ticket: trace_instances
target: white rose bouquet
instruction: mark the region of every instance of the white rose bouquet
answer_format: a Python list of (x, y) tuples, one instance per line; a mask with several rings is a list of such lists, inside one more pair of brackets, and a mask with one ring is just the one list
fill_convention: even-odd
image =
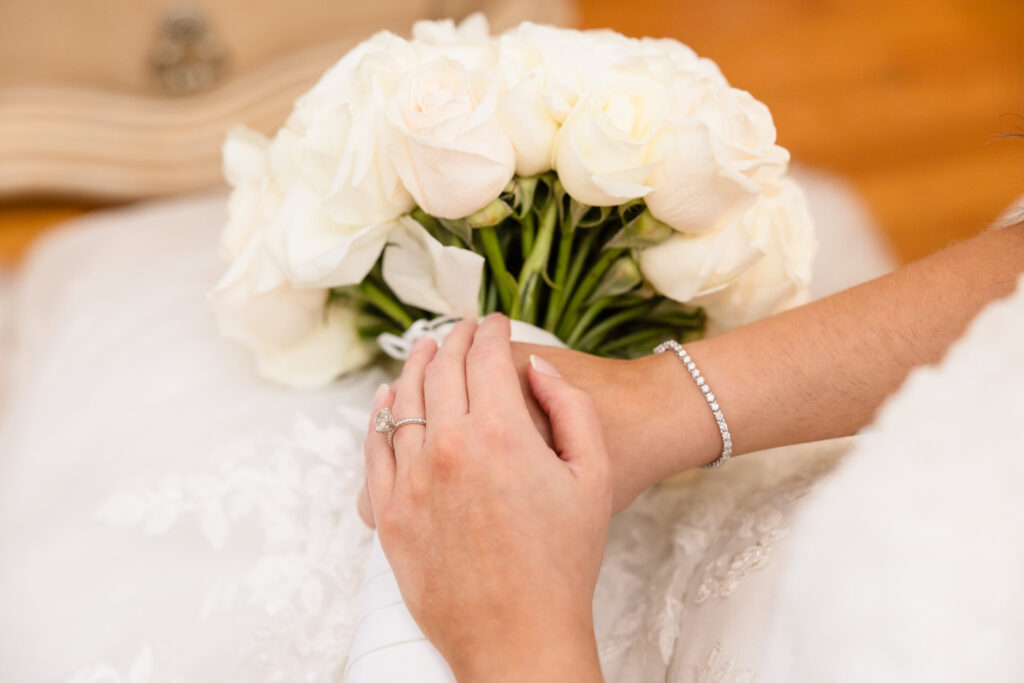
[[(746, 92), (731, 87), (713, 63), (673, 40), (630, 39), (610, 31), (584, 32), (527, 24), (493, 37), (481, 16), (473, 16), (457, 27), (450, 21), (415, 24), (412, 41), (382, 32), (352, 50), (297, 102), (293, 114), (271, 140), (242, 127), (230, 133), (224, 147), (224, 170), (233, 190), (221, 249), (232, 265), (210, 296), (223, 333), (254, 348), (263, 375), (301, 388), (320, 385), (370, 362), (381, 349), (400, 357), (402, 336), (423, 331), (427, 320), (505, 312), (516, 330), (587, 352), (624, 358), (647, 353), (662, 339), (686, 340), (755, 319), (804, 299), (816, 242), (803, 193), (786, 175), (788, 152), (775, 144), (775, 130), (768, 109)], [(359, 623), (346, 669), (349, 681), (452, 681), (451, 673), (406, 611), (379, 545), (375, 545), (359, 606)]]
[(225, 174), (233, 189), (221, 249), (232, 265), (210, 296), (223, 333), (253, 348), (263, 375), (299, 387), (319, 386), (372, 360), (380, 347), (376, 340), (404, 334), (416, 321), (442, 316), (475, 316), (497, 311), (552, 334), (571, 348), (608, 356), (635, 357), (665, 338), (692, 339), (710, 328), (735, 326), (803, 300), (814, 250), (813, 230), (801, 190), (785, 176), (789, 154), (775, 143), (775, 130), (768, 109), (746, 92), (731, 87), (715, 65), (674, 40), (630, 39), (609, 31), (579, 32), (526, 23), (499, 36), (491, 36), (481, 15), (462, 22), (416, 23), (411, 41), (383, 31), (352, 50), (298, 101), (287, 123), (270, 139), (243, 127), (231, 131), (224, 147)]

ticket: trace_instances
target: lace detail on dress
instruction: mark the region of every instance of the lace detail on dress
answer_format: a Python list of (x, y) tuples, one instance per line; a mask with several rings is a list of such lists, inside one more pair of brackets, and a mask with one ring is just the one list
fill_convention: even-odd
[(108, 499), (97, 512), (102, 520), (114, 525), (138, 528), (148, 536), (165, 533), (186, 516), (196, 517), (200, 533), (214, 550), (222, 548), (233, 527), (245, 518), (256, 518), (262, 530), (262, 551), (247, 570), (212, 587), (197, 610), (203, 619), (217, 611), (257, 607), (264, 615), (242, 657), (245, 681), (302, 681), (312, 683), (335, 681), (343, 670), (354, 628), (354, 605), (371, 536), (352, 510), (362, 477), (361, 436), (368, 417), (366, 412), (345, 408), (339, 425), (319, 425), (306, 415), (295, 416), (290, 434), (275, 439), (252, 435), (215, 456), (211, 472), (183, 475), (177, 474), (128, 487)]
[(695, 683), (754, 683), (757, 677), (755, 672), (747, 669), (737, 669), (734, 659), (727, 659), (722, 656), (720, 640), (715, 645), (709, 653), (705, 663), (697, 665), (695, 672)]
[[(745, 576), (766, 566), (770, 559), (774, 545), (788, 534), (789, 529), (780, 525), (774, 528), (767, 528), (752, 545), (732, 555), (722, 554), (704, 569), (704, 577), (696, 592), (694, 603), (699, 604), (713, 597), (722, 598), (731, 596), (739, 586)], [(777, 510), (770, 510), (768, 515), (769, 519), (782, 520)]]
[(645, 680), (662, 676), (687, 628), (687, 613), (708, 600), (731, 596), (748, 576), (769, 564), (776, 544), (787, 536), (790, 511), (835, 464), (839, 454), (834, 449), (823, 458), (812, 450), (802, 453), (791, 450), (785, 453), (766, 453), (732, 463), (720, 472), (690, 472), (648, 492), (613, 520), (595, 601), (601, 659), (607, 673), (621, 672), (624, 680)]
[(761, 491), (720, 529), (718, 536), (733, 539), (745, 539), (749, 544), (737, 552), (722, 553), (704, 568), (701, 581), (694, 595), (694, 604), (700, 604), (712, 598), (727, 598), (737, 590), (745, 577), (765, 567), (771, 559), (775, 545), (789, 534), (789, 521), (786, 512), (797, 501), (806, 496), (813, 484), (818, 481), (824, 469), (817, 467), (802, 470), (788, 480), (785, 485), (771, 491)]

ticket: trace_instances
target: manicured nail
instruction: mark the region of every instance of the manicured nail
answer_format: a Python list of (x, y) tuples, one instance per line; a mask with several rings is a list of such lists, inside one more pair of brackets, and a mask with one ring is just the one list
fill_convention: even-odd
[(377, 389), (374, 395), (373, 402), (373, 408), (375, 411), (381, 408), (386, 400), (391, 390), (387, 383), (382, 383)]
[(531, 366), (540, 373), (557, 378), (561, 378), (562, 376), (555, 366), (545, 359), (539, 356), (531, 354), (529, 358)]

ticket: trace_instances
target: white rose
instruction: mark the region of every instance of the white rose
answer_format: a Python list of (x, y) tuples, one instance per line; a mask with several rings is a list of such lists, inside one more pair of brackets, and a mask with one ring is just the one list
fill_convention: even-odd
[(478, 313), (480, 288), (483, 274), (484, 258), (475, 252), (451, 246), (444, 246), (430, 235), (418, 222), (409, 217), (402, 217), (393, 231), (384, 254), (382, 272), (384, 280), (402, 302), (440, 314), (461, 317), (476, 317)]
[[(538, 66), (525, 74), (519, 73), (506, 77), (512, 85), (506, 87), (499, 102), (499, 116), (515, 151), (516, 174), (525, 177), (538, 175), (552, 169), (552, 151), (559, 124), (551, 110), (547, 98), (548, 90), (547, 73)], [(513, 48), (503, 41), (503, 51), (498, 61), (504, 59), (507, 64), (512, 59), (511, 52)]]
[(353, 313), (340, 311), (333, 304), (326, 318), (324, 309), (328, 296), (327, 290), (297, 289), (290, 284), (267, 249), (262, 235), (258, 233), (252, 236), (240, 255), (210, 294), (209, 298), (220, 330), (225, 336), (241, 342), (255, 351), (261, 371), (268, 377), (295, 386), (307, 387), (322, 384), (341, 374), (364, 364), (373, 351), (357, 338)]
[(392, 225), (391, 221), (362, 226), (347, 225), (334, 220), (327, 210), (320, 194), (305, 182), (297, 182), (284, 198), (267, 231), (267, 243), (292, 284), (304, 288), (329, 288), (360, 283), (374, 265), (385, 245)]
[(653, 155), (663, 160), (647, 179), (647, 184), (655, 190), (644, 198), (654, 216), (682, 232), (697, 233), (711, 230), (724, 219), (742, 213), (757, 199), (765, 184), (782, 176), (788, 162), (788, 152), (775, 144), (776, 133), (768, 108), (744, 91), (721, 85), (715, 77), (699, 73), (676, 79), (672, 86), (673, 100), (671, 120), (663, 129), (654, 144)]
[(387, 107), (387, 118), (396, 133), (390, 155), (401, 181), (424, 211), (437, 217), (453, 219), (469, 216), (497, 197), (513, 175), (515, 164), (514, 150), (497, 117), (498, 87), (492, 74), (483, 70), (468, 71), (457, 61), (442, 57), (413, 70), (400, 83)]
[(387, 100), (404, 73), (406, 55), (401, 51), (406, 42), (391, 36), (382, 42), (395, 48), (395, 54), (379, 52), (382, 45), (364, 54), (357, 63), (348, 65), (344, 79), (335, 79), (329, 88), (314, 89), (316, 97), (301, 99), (289, 124), (278, 132), (269, 147), (270, 169), (277, 186), (283, 188), (284, 200), (275, 218), (268, 238), (289, 279), (298, 287), (331, 287), (358, 283), (370, 269), (383, 248), (387, 234), (384, 225), (412, 209), (415, 203), (400, 181), (386, 150), (390, 129), (382, 119)]
[(709, 329), (711, 333), (741, 325), (808, 301), (813, 260), (817, 247), (813, 224), (804, 193), (797, 183), (789, 179), (783, 179), (774, 187), (769, 188), (745, 218), (753, 236), (755, 245), (764, 255), (752, 268), (726, 287), (714, 293), (695, 299), (692, 303), (702, 306), (708, 314)]
[(585, 204), (599, 206), (614, 206), (648, 194), (653, 189), (644, 183), (652, 169), (651, 145), (658, 133), (668, 112), (668, 94), (663, 86), (647, 76), (622, 72), (603, 85), (588, 90), (576, 105), (559, 131), (555, 142), (554, 166), (565, 189), (573, 198)]
[(272, 380), (297, 388), (315, 388), (323, 386), (342, 375), (364, 366), (373, 358), (375, 351), (374, 347), (359, 337), (355, 309), (333, 302), (326, 310), (321, 312), (322, 322), (301, 340), (292, 346), (277, 348), (260, 348), (256, 350), (258, 368), (262, 375)]
[(291, 285), (267, 248), (262, 233), (253, 235), (240, 254), (209, 295), (222, 333), (251, 347), (276, 346), (287, 346), (297, 342), (315, 327), (322, 313), (327, 294), (326, 290), (298, 290)]
[(301, 136), (308, 124), (308, 116), (316, 114), (323, 106), (329, 106), (337, 99), (339, 92), (346, 88), (354, 70), (365, 61), (377, 57), (383, 57), (398, 63), (411, 63), (414, 57), (412, 48), (405, 39), (387, 31), (380, 31), (351, 50), (340, 60), (326, 71), (312, 88), (298, 98), (286, 125)]
[(474, 12), (457, 25), (450, 19), (432, 21), (422, 20), (415, 22), (412, 29), (413, 40), (421, 61), (431, 60), (441, 56), (448, 57), (459, 62), (469, 69), (493, 67), (496, 56), (496, 40), (490, 37), (488, 21), (482, 12)]
[(352, 69), (346, 82), (334, 92), (332, 100), (307, 116), (307, 130), (296, 141), (302, 153), (302, 176), (323, 198), (325, 209), (335, 222), (349, 226), (363, 226), (392, 220), (414, 207), (413, 199), (403, 186), (388, 155), (388, 128), (384, 115), (388, 99), (403, 76), (407, 63), (390, 55), (370, 54)]
[(565, 121), (585, 91), (605, 81), (610, 70), (631, 60), (633, 53), (632, 40), (611, 31), (582, 31), (558, 28), (525, 22), (500, 36), (499, 54), (496, 69), (505, 91), (509, 91), (527, 77), (536, 77), (540, 80), (539, 95), (542, 100), (541, 105), (559, 125)]
[(223, 171), (228, 184), (232, 189), (228, 203), (228, 220), (222, 232), (220, 246), (221, 255), (229, 262), (237, 259), (255, 231), (262, 228), (272, 217), (280, 201), (279, 189), (275, 186), (270, 170), (270, 162), (268, 158), (268, 141), (262, 134), (239, 125), (229, 131), (222, 148)]
[(676, 233), (660, 244), (642, 250), (639, 254), (639, 265), (645, 279), (661, 293), (670, 298), (687, 304), (697, 297), (714, 292), (725, 287), (752, 267), (764, 255), (756, 245), (746, 222), (738, 218), (728, 222), (718, 230), (701, 234)]
[(670, 83), (678, 72), (695, 72), (702, 61), (693, 50), (679, 41), (668, 38), (656, 38), (644, 37), (639, 40), (637, 48), (638, 55), (644, 60), (656, 79), (664, 83)]

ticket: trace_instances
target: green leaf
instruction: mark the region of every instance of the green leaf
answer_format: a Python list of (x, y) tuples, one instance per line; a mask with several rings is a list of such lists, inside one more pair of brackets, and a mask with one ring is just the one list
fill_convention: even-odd
[(439, 222), (448, 232), (462, 240), (463, 244), (468, 245), (472, 245), (472, 229), (466, 219), (458, 219), (454, 220), (446, 219), (437, 219)]
[(513, 191), (515, 212), (518, 218), (522, 219), (529, 214), (532, 208), (537, 187), (539, 180), (538, 176), (530, 177), (517, 177)]
[(618, 248), (641, 249), (657, 245), (663, 242), (673, 235), (675, 231), (669, 226), (653, 217), (649, 211), (644, 211), (629, 222), (609, 241), (608, 246)]
[(580, 219), (578, 223), (578, 227), (589, 228), (601, 226), (607, 221), (611, 213), (613, 207), (602, 206), (604, 207), (589, 207), (589, 209)]
[(599, 298), (617, 296), (631, 291), (643, 283), (643, 279), (636, 261), (628, 254), (622, 256), (614, 262), (598, 283), (593, 292), (584, 303), (588, 304)]

